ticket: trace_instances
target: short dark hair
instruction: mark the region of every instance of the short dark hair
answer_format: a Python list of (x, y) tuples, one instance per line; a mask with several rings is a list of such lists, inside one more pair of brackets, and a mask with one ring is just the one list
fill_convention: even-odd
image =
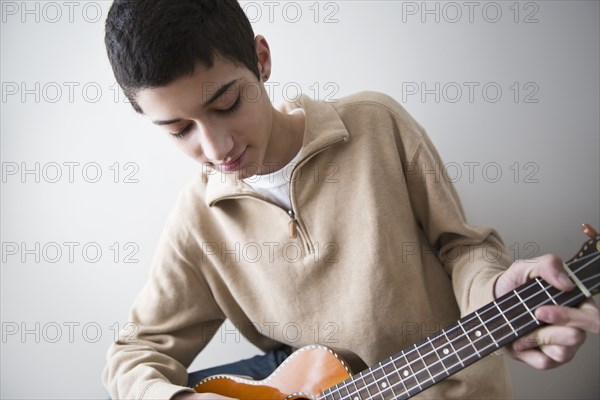
[(135, 100), (135, 93), (141, 89), (163, 86), (180, 77), (192, 74), (196, 65), (200, 63), (209, 68), (213, 67), (214, 58), (218, 55), (236, 64), (245, 66), (259, 78), (258, 59), (254, 44), (254, 33), (251, 25), (243, 10), (236, 0), (115, 0), (108, 13), (105, 26), (105, 43), (109, 59), (116, 79), (135, 110), (140, 113), (143, 112)]

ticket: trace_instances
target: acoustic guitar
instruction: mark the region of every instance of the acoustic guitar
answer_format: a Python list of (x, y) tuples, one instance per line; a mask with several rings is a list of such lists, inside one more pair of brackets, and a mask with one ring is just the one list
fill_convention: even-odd
[(376, 400), (407, 399), (455, 373), (544, 324), (534, 316), (534, 310), (544, 305), (576, 306), (600, 290), (600, 236), (588, 225), (584, 223), (584, 231), (590, 238), (575, 256), (566, 263), (565, 267), (576, 287), (571, 291), (563, 292), (553, 287), (538, 276), (424, 340), (368, 368), (357, 356), (320, 345), (305, 346), (294, 352), (266, 379), (258, 381), (232, 375), (216, 375), (200, 381), (194, 388), (196, 392), (209, 392), (243, 400), (268, 399), (357, 400), (372, 399)]

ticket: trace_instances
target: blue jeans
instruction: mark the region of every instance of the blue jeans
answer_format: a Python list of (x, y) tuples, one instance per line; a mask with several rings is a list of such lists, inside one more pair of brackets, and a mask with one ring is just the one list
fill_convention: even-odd
[(291, 347), (284, 346), (280, 348), (269, 352), (263, 355), (258, 355), (251, 358), (220, 366), (210, 368), (194, 372), (188, 374), (188, 386), (193, 387), (201, 380), (212, 375), (225, 374), (229, 374), (249, 376), (256, 380), (261, 380), (269, 376), (293, 351)]
[(229, 374), (249, 376), (256, 380), (261, 380), (267, 377), (292, 353), (293, 349), (287, 345), (280, 348), (269, 352), (263, 355), (258, 355), (251, 358), (220, 366), (210, 368), (194, 372), (188, 374), (188, 386), (193, 387), (201, 380), (212, 375), (225, 374)]

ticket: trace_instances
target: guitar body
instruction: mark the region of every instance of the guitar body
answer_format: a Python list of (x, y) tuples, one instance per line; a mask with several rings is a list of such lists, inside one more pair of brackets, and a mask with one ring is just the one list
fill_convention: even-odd
[[(317, 399), (321, 392), (347, 379), (366, 366), (356, 356), (348, 354), (343, 358), (335, 351), (327, 347), (318, 345), (311, 345), (300, 348), (290, 355), (270, 376), (263, 380), (257, 381), (232, 375), (215, 375), (201, 381), (193, 388), (198, 393), (217, 393), (221, 395), (242, 400), (259, 399), (263, 400), (304, 399)], [(346, 358), (352, 361), (354, 369), (346, 362)]]

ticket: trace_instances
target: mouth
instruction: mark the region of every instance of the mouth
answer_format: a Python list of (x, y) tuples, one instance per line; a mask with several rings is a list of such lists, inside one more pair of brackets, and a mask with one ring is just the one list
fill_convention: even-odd
[(234, 171), (239, 168), (242, 164), (245, 158), (247, 148), (245, 148), (243, 152), (236, 158), (229, 162), (220, 164), (217, 165), (218, 168), (228, 172)]

